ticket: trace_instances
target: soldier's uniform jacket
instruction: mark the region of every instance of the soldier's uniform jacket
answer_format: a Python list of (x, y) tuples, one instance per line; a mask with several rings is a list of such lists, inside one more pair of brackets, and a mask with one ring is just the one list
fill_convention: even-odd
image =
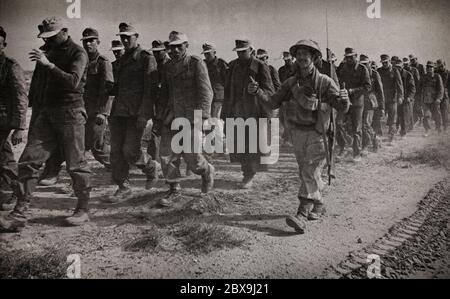
[[(186, 55), (177, 61), (172, 60), (165, 64), (163, 71), (162, 94), (162, 98), (168, 102), (166, 103), (173, 114), (172, 118), (186, 118), (194, 123), (194, 114), (195, 110), (202, 111), (202, 117), (207, 120), (211, 115), (211, 108), (213, 97), (213, 92), (207, 68), (201, 57)], [(169, 122), (166, 116), (165, 123)]]
[(52, 69), (47, 69), (46, 80), (46, 85), (44, 97), (44, 104), (46, 107), (59, 108), (84, 108), (84, 103), (83, 98), (88, 60), (87, 54), (82, 47), (74, 43), (70, 36), (68, 40), (57, 48), (53, 48), (48, 55), (48, 60), (56, 66)]
[(0, 55), (0, 129), (5, 131), (13, 129), (20, 129), (24, 130), (26, 127), (26, 116), (28, 105), (28, 99), (26, 93), (25, 80), (23, 71), (19, 64), (15, 60), (5, 56), (6, 55)]
[(269, 65), (269, 67), (271, 78), (273, 84), (274, 90), (275, 92), (279, 90), (281, 88), (281, 84), (278, 72), (277, 71), (272, 65)]
[(377, 70), (381, 78), (385, 99), (385, 104), (392, 103), (397, 103), (399, 99), (403, 99), (404, 95), (403, 82), (399, 70), (394, 68), (391, 66), (386, 69), (382, 67)]
[(260, 89), (257, 93), (257, 98), (265, 104), (266, 109), (272, 110), (277, 109), (285, 102), (286, 104), (286, 122), (289, 127), (298, 129), (307, 128), (315, 129), (317, 132), (322, 133), (329, 127), (331, 107), (344, 112), (348, 111), (348, 107), (343, 102), (339, 101), (339, 88), (335, 82), (329, 77), (319, 72), (315, 67), (312, 73), (304, 81), (297, 75), (290, 78), (283, 83), (281, 89), (271, 96), (270, 94)]
[[(172, 60), (170, 58), (167, 54), (162, 61), (157, 61), (158, 76), (157, 85), (158, 86), (157, 97), (154, 108), (155, 108), (155, 119), (164, 121), (165, 116), (169, 115), (170, 111), (172, 111), (170, 107), (169, 108), (167, 103), (168, 99), (168, 95), (164, 96), (163, 97), (162, 85), (164, 78), (164, 73), (165, 65), (170, 61)], [(173, 118), (173, 112), (172, 115), (170, 118)]]
[(420, 77), (424, 76), (426, 73), (426, 71), (424, 65), (423, 65), (419, 63), (414, 63), (416, 64), (411, 63), (410, 65), (418, 70), (419, 72)]
[(112, 64), (112, 68), (114, 80), (114, 83), (117, 82), (119, 66), (120, 64), (120, 59), (114, 61), (110, 64)]
[(442, 101), (444, 94), (444, 89), (441, 77), (435, 73), (432, 77), (427, 74), (421, 78), (421, 84), (422, 87), (421, 92), (421, 96), (423, 104), (433, 104), (437, 103), (438, 104)]
[(111, 101), (109, 95), (114, 85), (114, 80), (112, 66), (108, 59), (104, 56), (98, 53), (90, 59), (87, 69), (87, 78), (85, 88), (84, 99), (88, 116), (94, 116), (98, 114), (109, 115), (111, 108)]
[[(33, 72), (28, 95), (29, 103), (29, 107), (33, 107), (33, 113), (43, 106), (44, 100), (44, 96), (46, 80), (46, 67), (39, 64), (36, 64), (35, 70)], [(45, 45), (39, 48), (45, 52), (49, 50)]]
[(414, 97), (416, 93), (416, 89), (414, 79), (412, 74), (404, 69), (401, 69), (400, 72), (402, 78), (404, 93), (404, 100), (405, 100), (409, 99), (410, 101), (415, 98)]
[(440, 75), (441, 77), (444, 89), (444, 99), (448, 99), (449, 97), (448, 91), (449, 85), (449, 75), (448, 70), (444, 69), (442, 70), (436, 70), (436, 73)]
[[(269, 69), (267, 65), (256, 58), (252, 57), (245, 65), (239, 65), (243, 63), (237, 59), (230, 62), (230, 66), (225, 91), (225, 98), (223, 111), (222, 115), (227, 118), (236, 118), (241, 117), (245, 119), (253, 117), (257, 118), (265, 118), (269, 115), (258, 102), (256, 96), (248, 94), (247, 88), (251, 81), (249, 77), (253, 77), (258, 84), (260, 89), (271, 95), (274, 91)], [(239, 86), (235, 85), (239, 82)]]
[(206, 65), (208, 69), (209, 76), (211, 81), (211, 85), (213, 90), (214, 95), (213, 102), (223, 102), (224, 98), (225, 82), (226, 82), (227, 74), (229, 66), (224, 60), (216, 57), (212, 62), (208, 62), (205, 60)]
[(366, 110), (372, 110), (374, 109), (385, 110), (385, 100), (382, 81), (380, 76), (378, 72), (370, 68), (368, 68), (372, 84), (372, 90), (366, 94), (364, 106)]
[(295, 75), (295, 67), (294, 63), (293, 63), (289, 65), (285, 65), (280, 68), (278, 72), (279, 74), (280, 82), (283, 83), (289, 78)]
[(158, 75), (156, 60), (151, 52), (144, 50), (139, 46), (127, 54), (126, 52), (120, 59), (119, 63), (117, 79), (114, 84), (114, 88), (112, 93), (115, 97), (111, 112), (111, 116), (124, 117), (142, 117), (148, 120), (154, 117), (154, 104), (156, 100)]
[(405, 66), (404, 69), (412, 74), (414, 79), (416, 90), (416, 96), (419, 94), (420, 90), (420, 84), (421, 76), (419, 71), (417, 68), (409, 66)]
[(358, 63), (354, 66), (349, 66), (345, 64), (339, 69), (338, 74), (339, 80), (342, 85), (345, 83), (346, 90), (353, 90), (353, 92), (350, 96), (350, 99), (353, 106), (357, 107), (361, 107), (364, 105), (365, 93), (370, 92), (372, 87), (369, 73), (367, 69), (364, 65)]

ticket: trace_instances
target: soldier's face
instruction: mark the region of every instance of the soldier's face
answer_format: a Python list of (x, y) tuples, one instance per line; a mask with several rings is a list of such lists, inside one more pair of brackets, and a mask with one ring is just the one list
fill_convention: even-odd
[(300, 49), (297, 50), (296, 57), (296, 61), (297, 65), (301, 68), (307, 68), (312, 64), (314, 59), (312, 54), (309, 50), (300, 48)]
[(91, 53), (96, 53), (98, 49), (98, 46), (100, 43), (98, 39), (86, 39), (88, 40), (83, 40), (83, 46), (87, 53), (93, 54)]
[(153, 52), (155, 56), (155, 58), (158, 62), (159, 61), (163, 60), (166, 55), (166, 51), (155, 51)]
[(428, 75), (432, 75), (430, 76), (434, 75), (434, 68), (433, 67), (429, 67), (427, 66), (426, 70)]
[(125, 51), (128, 51), (137, 47), (138, 42), (137, 41), (138, 38), (137, 35), (128, 36), (126, 35), (121, 35), (120, 38), (125, 48)]
[(246, 61), (250, 59), (251, 57), (252, 49), (246, 49), (248, 50), (239, 51), (237, 52), (238, 58), (238, 59), (242, 61)]
[(389, 69), (390, 65), (389, 61), (383, 61), (382, 64), (383, 68), (387, 69), (388, 67)]
[(348, 65), (353, 65), (357, 63), (357, 56), (355, 55), (351, 56), (349, 56), (345, 57), (345, 60)]
[(204, 56), (205, 56), (205, 60), (209, 62), (214, 60), (216, 56), (215, 57), (215, 52), (208, 52), (210, 53), (205, 53)]
[(413, 58), (415, 59), (412, 59), (410, 60), (412, 64), (416, 64), (417, 60), (418, 59)]
[(444, 68), (442, 63), (437, 63), (436, 65), (438, 70), (442, 70)]
[(188, 44), (186, 43), (182, 43), (184, 44), (170, 46), (172, 56), (175, 60), (180, 58), (185, 55), (185, 54), (187, 50)]
[(114, 50), (113, 53), (116, 59), (120, 59), (123, 55), (125, 51), (124, 49), (120, 50)]

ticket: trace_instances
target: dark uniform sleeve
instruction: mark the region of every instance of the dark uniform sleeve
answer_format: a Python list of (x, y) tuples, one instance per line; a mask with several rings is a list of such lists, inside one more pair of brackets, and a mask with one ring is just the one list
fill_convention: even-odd
[(273, 81), (274, 90), (277, 91), (281, 88), (281, 84), (279, 75), (275, 68), (273, 67), (270, 68), (272, 83)]
[(99, 90), (99, 109), (98, 113), (100, 114), (109, 115), (111, 111), (112, 101), (113, 98), (109, 96), (110, 93), (114, 85), (114, 80), (111, 62), (105, 59), (101, 59), (99, 67), (101, 74)]
[(273, 84), (271, 77), (270, 70), (268, 66), (264, 64), (261, 64), (262, 66), (258, 72), (256, 80), (259, 84), (260, 89), (261, 89), (266, 93), (271, 95), (275, 92)]
[(10, 127), (13, 129), (26, 130), (26, 117), (28, 106), (28, 98), (26, 94), (25, 80), (24, 73), (22, 69), (18, 63), (14, 61), (11, 68), (11, 72), (9, 72), (9, 79), (10, 85), (12, 89), (12, 98), (13, 102), (11, 114), (11, 118)]
[(407, 87), (406, 96), (405, 98), (410, 100), (410, 101), (415, 98), (414, 97), (416, 93), (416, 89), (413, 75), (412, 74), (408, 72), (407, 75), (408, 73), (406, 80), (407, 80), (406, 85)]
[(396, 91), (396, 96), (398, 102), (401, 98), (403, 101), (404, 97), (404, 90), (401, 76), (399, 71), (395, 69), (393, 70), (394, 74), (394, 83)]
[(266, 111), (270, 113), (273, 110), (279, 109), (284, 101), (289, 101), (290, 89), (290, 80), (286, 80), (281, 86), (281, 87), (277, 92), (273, 93), (271, 91), (267, 92), (266, 90), (260, 88), (256, 95), (258, 100), (262, 105)]
[(372, 90), (372, 86), (369, 72), (367, 68), (361, 65), (360, 70), (361, 82), (361, 86), (357, 88), (353, 89), (353, 94), (358, 94), (366, 92), (370, 92)]
[(378, 72), (374, 72), (375, 77), (374, 84), (375, 84), (374, 89), (377, 96), (379, 110), (385, 110), (385, 98), (383, 86), (380, 74)]
[(194, 62), (195, 72), (195, 76), (197, 92), (197, 96), (195, 105), (194, 110), (201, 110), (203, 114), (203, 118), (207, 119), (211, 117), (211, 106), (214, 94), (212, 89), (207, 67), (204, 62), (200, 59), (193, 57)]
[(69, 72), (65, 72), (55, 65), (55, 67), (49, 71), (54, 79), (58, 81), (58, 83), (67, 88), (72, 89), (77, 88), (83, 78), (85, 70), (88, 64), (88, 57), (86, 53), (82, 51), (77, 51), (74, 55), (73, 59), (71, 63)]
[(435, 103), (441, 103), (442, 99), (443, 101), (444, 93), (444, 89), (443, 82), (440, 75), (436, 75), (437, 78), (436, 83), (436, 90), (437, 90)]
[(144, 89), (141, 107), (140, 106), (139, 112), (139, 116), (144, 118), (148, 120), (154, 117), (154, 105), (157, 97), (158, 89), (158, 75), (157, 64), (155, 58), (147, 52), (143, 51), (142, 53), (143, 57), (144, 69)]

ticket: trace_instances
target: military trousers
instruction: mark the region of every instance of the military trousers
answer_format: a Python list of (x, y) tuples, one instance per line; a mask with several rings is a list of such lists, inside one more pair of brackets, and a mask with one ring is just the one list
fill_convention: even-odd
[(375, 140), (376, 136), (375, 131), (374, 131), (372, 126), (374, 114), (374, 110), (373, 109), (369, 110), (365, 109), (363, 113), (363, 128), (362, 145), (362, 149), (366, 148), (371, 145), (375, 144)]
[[(353, 150), (353, 154), (355, 157), (360, 155), (362, 148), (363, 122), (363, 118), (364, 106), (351, 106), (349, 112), (345, 116), (344, 122), (347, 123), (350, 128), (350, 134), (353, 139), (352, 146)], [(339, 125), (338, 128), (339, 135), (343, 136), (345, 135), (345, 131), (341, 125)]]
[(449, 123), (449, 100), (448, 98), (443, 100), (442, 101), (440, 105), (440, 111), (442, 119), (442, 125), (444, 130), (447, 130)]
[(146, 169), (146, 162), (142, 157), (144, 153), (141, 146), (145, 128), (137, 128), (137, 117), (129, 117), (113, 116), (110, 117), (111, 145), (111, 150), (110, 159), (112, 174), (112, 178), (115, 184), (121, 186), (129, 180), (129, 172), (132, 165), (134, 165), (143, 171), (144, 174), (149, 175)]
[(336, 130), (337, 128), (336, 137), (336, 142), (341, 149), (343, 149), (348, 145), (349, 147), (352, 143), (353, 138), (348, 134), (351, 132), (351, 124), (348, 119), (347, 115), (341, 112), (337, 112), (336, 123)]
[(397, 129), (400, 128), (400, 134), (401, 136), (405, 136), (409, 130), (410, 124), (410, 114), (411, 112), (410, 107), (410, 102), (405, 101), (403, 104), (399, 104), (398, 107), (397, 114), (398, 112), (397, 125)]
[(431, 120), (433, 119), (435, 122), (436, 128), (437, 130), (441, 130), (442, 117), (441, 114), (440, 105), (438, 104), (432, 104), (424, 103), (423, 106), (424, 115), (423, 124), (426, 131), (431, 130)]
[(326, 185), (321, 178), (321, 174), (326, 162), (326, 152), (324, 144), (323, 135), (319, 133), (312, 127), (311, 129), (291, 129), (291, 133), (296, 157), (299, 169), (300, 184), (299, 195), (299, 199), (307, 199), (312, 201), (316, 204), (323, 204), (322, 191)]
[(375, 109), (374, 112), (372, 126), (373, 129), (375, 134), (378, 136), (382, 136), (383, 135), (382, 122), (381, 124), (382, 117), (381, 110), (377, 109)]
[[(184, 147), (186, 141), (190, 138), (190, 146), (186, 146), (187, 151), (183, 150), (179, 151), (174, 149), (172, 143), (170, 156), (161, 156), (161, 164), (163, 173), (166, 180), (169, 184), (179, 183), (181, 178), (180, 167), (179, 169), (181, 156), (187, 165), (187, 169), (193, 172), (194, 174), (202, 176), (206, 174), (209, 170), (209, 164), (202, 152), (202, 148), (203, 132), (192, 127), (190, 132), (190, 136), (185, 136), (181, 139), (179, 144), (180, 148)], [(172, 131), (172, 138), (180, 132)]]
[[(91, 151), (95, 159), (103, 165), (110, 167), (110, 147), (105, 141), (105, 137), (107, 126), (107, 124), (99, 125), (96, 124), (96, 116), (88, 117), (87, 122), (85, 128), (85, 151)], [(63, 150), (59, 150), (54, 152), (49, 159), (45, 162), (45, 168), (41, 177), (46, 178), (57, 177), (61, 171), (62, 165), (65, 160), (64, 157)]]
[(395, 128), (397, 120), (397, 110), (398, 104), (395, 102), (387, 102), (386, 105), (387, 122), (388, 130), (388, 136), (389, 134), (390, 138), (393, 138), (396, 132), (396, 128)]
[(418, 97), (416, 97), (413, 107), (413, 121), (415, 125), (418, 121), (420, 121), (424, 117), (423, 106), (423, 104), (420, 98)]
[(0, 181), (2, 181), (8, 185), (12, 187), (17, 183), (18, 173), (18, 165), (14, 155), (12, 146), (8, 138), (12, 130), (4, 129), (0, 128)]
[(74, 192), (77, 197), (84, 200), (89, 198), (91, 186), (91, 171), (85, 158), (85, 127), (87, 116), (84, 108), (44, 108), (37, 117), (33, 125), (33, 129), (28, 136), (28, 141), (23, 153), (19, 161), (19, 181), (18, 200), (29, 201), (31, 196), (34, 191), (39, 175), (39, 171), (43, 164), (55, 153), (61, 150), (66, 161), (67, 166), (67, 170), (72, 179)]

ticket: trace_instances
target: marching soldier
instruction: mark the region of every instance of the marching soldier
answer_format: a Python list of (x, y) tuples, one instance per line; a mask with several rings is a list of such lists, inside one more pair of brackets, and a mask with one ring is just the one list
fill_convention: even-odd
[(321, 172), (325, 163), (329, 148), (325, 146), (324, 134), (329, 124), (332, 107), (345, 112), (349, 106), (349, 98), (346, 90), (340, 91), (335, 82), (327, 76), (319, 73), (314, 64), (321, 56), (320, 48), (316, 42), (309, 40), (302, 40), (290, 48), (292, 56), (296, 57), (298, 73), (284, 82), (280, 90), (272, 96), (256, 82), (250, 83), (248, 89), (249, 94), (256, 95), (258, 100), (266, 109), (270, 110), (279, 108), (283, 101), (288, 105), (286, 121), (289, 125), (293, 139), (295, 152), (300, 170), (300, 178), (301, 184), (299, 194), (300, 205), (297, 215), (286, 219), (286, 223), (298, 233), (305, 233), (307, 220), (317, 220), (324, 211), (324, 202), (322, 196), (322, 191), (324, 184), (321, 179)]
[[(233, 51), (237, 52), (238, 58), (230, 63), (230, 68), (225, 91), (224, 113), (223, 114), (224, 118), (241, 118), (245, 121), (251, 118), (256, 120), (259, 128), (259, 122), (261, 118), (268, 118), (268, 114), (258, 105), (255, 96), (248, 93), (246, 88), (250, 82), (256, 81), (263, 91), (269, 94), (273, 93), (273, 86), (268, 66), (257, 58), (253, 57), (254, 49), (249, 39), (235, 40), (236, 46)], [(261, 165), (261, 158), (263, 154), (259, 148), (255, 154), (250, 152), (251, 147), (250, 142), (249, 130), (246, 130), (245, 137), (245, 153), (237, 153), (238, 143), (235, 141), (233, 153), (230, 154), (231, 162), (236, 162), (240, 163), (244, 178), (240, 187), (243, 189), (250, 189), (253, 185), (253, 181)], [(257, 136), (266, 134), (258, 132)]]
[(382, 68), (381, 66), (378, 70), (381, 78), (385, 99), (385, 106), (387, 117), (387, 124), (388, 128), (389, 142), (392, 143), (396, 131), (395, 127), (397, 118), (397, 108), (398, 104), (403, 98), (404, 91), (403, 86), (403, 82), (399, 70), (393, 67), (390, 62), (391, 61), (389, 55), (383, 54), (381, 57)]
[(268, 65), (270, 72), (271, 78), (274, 88), (275, 91), (277, 91), (281, 88), (281, 84), (278, 72), (277, 71), (273, 66), (269, 64), (269, 56), (267, 50), (262, 49), (258, 49), (256, 54), (258, 59), (259, 59)]
[[(352, 104), (352, 105), (347, 116), (347, 120), (352, 124), (353, 150), (353, 157), (355, 162), (361, 161), (362, 139), (362, 124), (364, 108), (364, 100), (366, 92), (370, 92), (372, 87), (368, 69), (357, 62), (357, 54), (353, 48), (345, 48), (345, 62), (338, 72), (339, 79), (343, 87), (347, 88)], [(339, 131), (343, 130), (343, 126), (338, 126)], [(340, 143), (341, 149), (345, 145)]]
[[(24, 134), (26, 127), (26, 116), (28, 105), (28, 100), (25, 89), (25, 80), (23, 71), (17, 61), (11, 58), (6, 56), (4, 52), (7, 46), (6, 38), (7, 34), (1, 26), (0, 29), (0, 184), (8, 186), (14, 190), (17, 189), (18, 170), (18, 166), (15, 159), (12, 146), (15, 146), (23, 142)], [(9, 210), (14, 203), (15, 195), (8, 196), (0, 191), (0, 204), (2, 204), (2, 210)], [(12, 131), (11, 142), (8, 139), (11, 134)]]
[(441, 76), (435, 73), (435, 65), (433, 62), (429, 61), (426, 68), (427, 72), (421, 79), (421, 96), (423, 105), (424, 113), (424, 118), (423, 122), (425, 131), (424, 137), (428, 137), (431, 126), (430, 122), (431, 118), (434, 118), (436, 128), (440, 133), (441, 129), (441, 120), (440, 105), (444, 96), (444, 87), (442, 81)]
[(88, 208), (91, 186), (91, 172), (84, 155), (85, 149), (85, 126), (87, 117), (83, 101), (83, 93), (85, 82), (88, 57), (84, 49), (73, 42), (61, 18), (51, 17), (43, 21), (44, 30), (38, 37), (47, 39), (47, 43), (52, 49), (47, 57), (41, 50), (32, 50), (29, 58), (46, 68), (47, 83), (44, 92), (45, 102), (33, 125), (33, 129), (28, 137), (28, 142), (19, 162), (19, 187), (17, 193), (18, 200), (13, 212), (1, 219), (0, 226), (8, 230), (16, 230), (26, 224), (27, 218), (27, 212), (39, 175), (39, 170), (44, 162), (56, 151), (62, 148), (67, 165), (67, 169), (73, 181), (73, 186), (78, 202), (74, 214), (66, 220), (69, 225), (80, 225), (89, 221)]
[(449, 111), (449, 83), (450, 85), (449, 78), (449, 73), (447, 69), (446, 70), (445, 62), (439, 59), (436, 63), (436, 73), (440, 75), (443, 83), (444, 91), (444, 96), (442, 101), (440, 105), (440, 110), (442, 118), (442, 124), (444, 132), (446, 132), (449, 124), (449, 115), (448, 117)]
[[(167, 54), (167, 50), (163, 42), (159, 40), (152, 41), (152, 48), (150, 49), (155, 57), (157, 64), (158, 77), (157, 82), (158, 91), (157, 92), (157, 97), (155, 101), (155, 116), (148, 141), (147, 153), (149, 156), (149, 160), (147, 164), (148, 177), (146, 185), (146, 190), (151, 190), (158, 179), (158, 169), (160, 155), (167, 156), (172, 152), (165, 147), (162, 150), (161, 145), (170, 144), (170, 142), (166, 142), (166, 137), (170, 138), (171, 136), (170, 132), (171, 128), (169, 123), (165, 121), (166, 115), (170, 114), (170, 111), (166, 110), (167, 108), (162, 97), (162, 83), (164, 76), (164, 69), (167, 64), (171, 60)], [(178, 170), (180, 166), (180, 160), (175, 162)], [(174, 189), (179, 190), (180, 186), (177, 184)], [(162, 141), (163, 135), (165, 139)]]
[(409, 57), (411, 67), (418, 69), (420, 77), (424, 76), (426, 73), (426, 71), (424, 65), (423, 65), (418, 62), (418, 58), (414, 54), (410, 54)]
[(289, 78), (295, 74), (295, 65), (293, 61), (293, 59), (290, 53), (288, 52), (283, 52), (283, 58), (285, 65), (280, 68), (278, 72), (279, 74), (280, 82), (283, 83)]
[[(185, 34), (177, 32), (172, 32), (169, 38), (172, 60), (167, 63), (164, 68), (162, 86), (162, 98), (166, 103), (172, 115), (171, 119), (166, 117), (166, 123), (172, 123), (172, 120), (180, 118), (188, 119), (192, 128), (191, 131), (191, 136), (195, 144), (196, 136), (202, 136), (202, 132), (197, 132), (193, 122), (205, 120), (210, 118), (212, 99), (213, 101), (213, 91), (209, 77), (207, 67), (200, 57), (188, 55), (187, 50), (189, 46), (188, 38)], [(168, 207), (172, 205), (174, 199), (178, 194), (178, 190), (173, 187), (179, 185), (180, 174), (177, 165), (173, 164), (182, 156), (186, 163), (189, 170), (202, 177), (202, 193), (206, 194), (213, 190), (215, 169), (205, 158), (203, 154), (195, 149), (196, 145), (191, 143), (191, 146), (188, 152), (183, 151), (179, 154), (173, 153), (167, 160), (162, 158), (162, 166), (165, 177), (170, 186), (170, 190), (168, 196), (160, 201), (160, 205), (164, 207)], [(196, 111), (201, 112), (202, 119), (196, 121), (195, 116)]]
[(140, 164), (136, 163), (145, 159), (140, 159), (143, 154), (141, 148), (141, 140), (148, 121), (154, 117), (154, 106), (157, 95), (157, 88), (158, 76), (156, 60), (152, 53), (141, 48), (138, 42), (139, 35), (136, 29), (129, 23), (120, 23), (118, 37), (119, 35), (125, 50), (124, 55), (119, 59), (118, 74), (112, 94), (115, 98), (110, 118), (111, 144), (111, 165), (113, 181), (117, 184), (118, 190), (107, 202), (115, 203), (127, 200), (132, 193), (129, 181), (129, 171), (131, 165), (137, 165), (147, 176), (147, 180), (154, 180), (147, 171), (145, 163)]
[(416, 100), (418, 99), (420, 92), (420, 74), (417, 68), (411, 66), (409, 58), (405, 57), (406, 58), (403, 58), (404, 69), (412, 74), (413, 76), (416, 89), (416, 93), (410, 104), (410, 108), (409, 109), (411, 113), (410, 112), (409, 119), (409, 126), (408, 130), (410, 131), (414, 129), (414, 126), (418, 117), (417, 118), (416, 106), (417, 108)]
[(400, 132), (401, 138), (405, 138), (409, 127), (409, 122), (411, 119), (410, 115), (412, 112), (410, 109), (411, 105), (410, 105), (414, 98), (416, 91), (416, 89), (413, 75), (407, 71), (403, 67), (403, 61), (394, 55), (392, 58), (392, 62), (399, 71), (402, 79), (403, 85), (404, 94), (403, 101), (400, 102), (398, 106), (398, 115), (397, 128), (401, 127), (400, 128)]
[(360, 63), (364, 65), (368, 69), (370, 78), (371, 78), (372, 90), (365, 95), (364, 109), (363, 118), (363, 138), (362, 140), (363, 152), (366, 153), (369, 146), (372, 146), (374, 151), (378, 150), (380, 146), (380, 141), (377, 136), (377, 135), (373, 129), (373, 118), (376, 111), (381, 117), (384, 113), (384, 96), (383, 89), (380, 76), (377, 71), (372, 69), (370, 66), (370, 61), (368, 55), (360, 54)]
[(124, 55), (125, 51), (124, 47), (121, 41), (119, 40), (113, 40), (111, 44), (111, 49), (110, 49), (115, 57), (116, 60), (112, 62), (113, 75), (114, 79), (115, 80), (116, 80), (118, 76), (119, 63), (120, 58)]

